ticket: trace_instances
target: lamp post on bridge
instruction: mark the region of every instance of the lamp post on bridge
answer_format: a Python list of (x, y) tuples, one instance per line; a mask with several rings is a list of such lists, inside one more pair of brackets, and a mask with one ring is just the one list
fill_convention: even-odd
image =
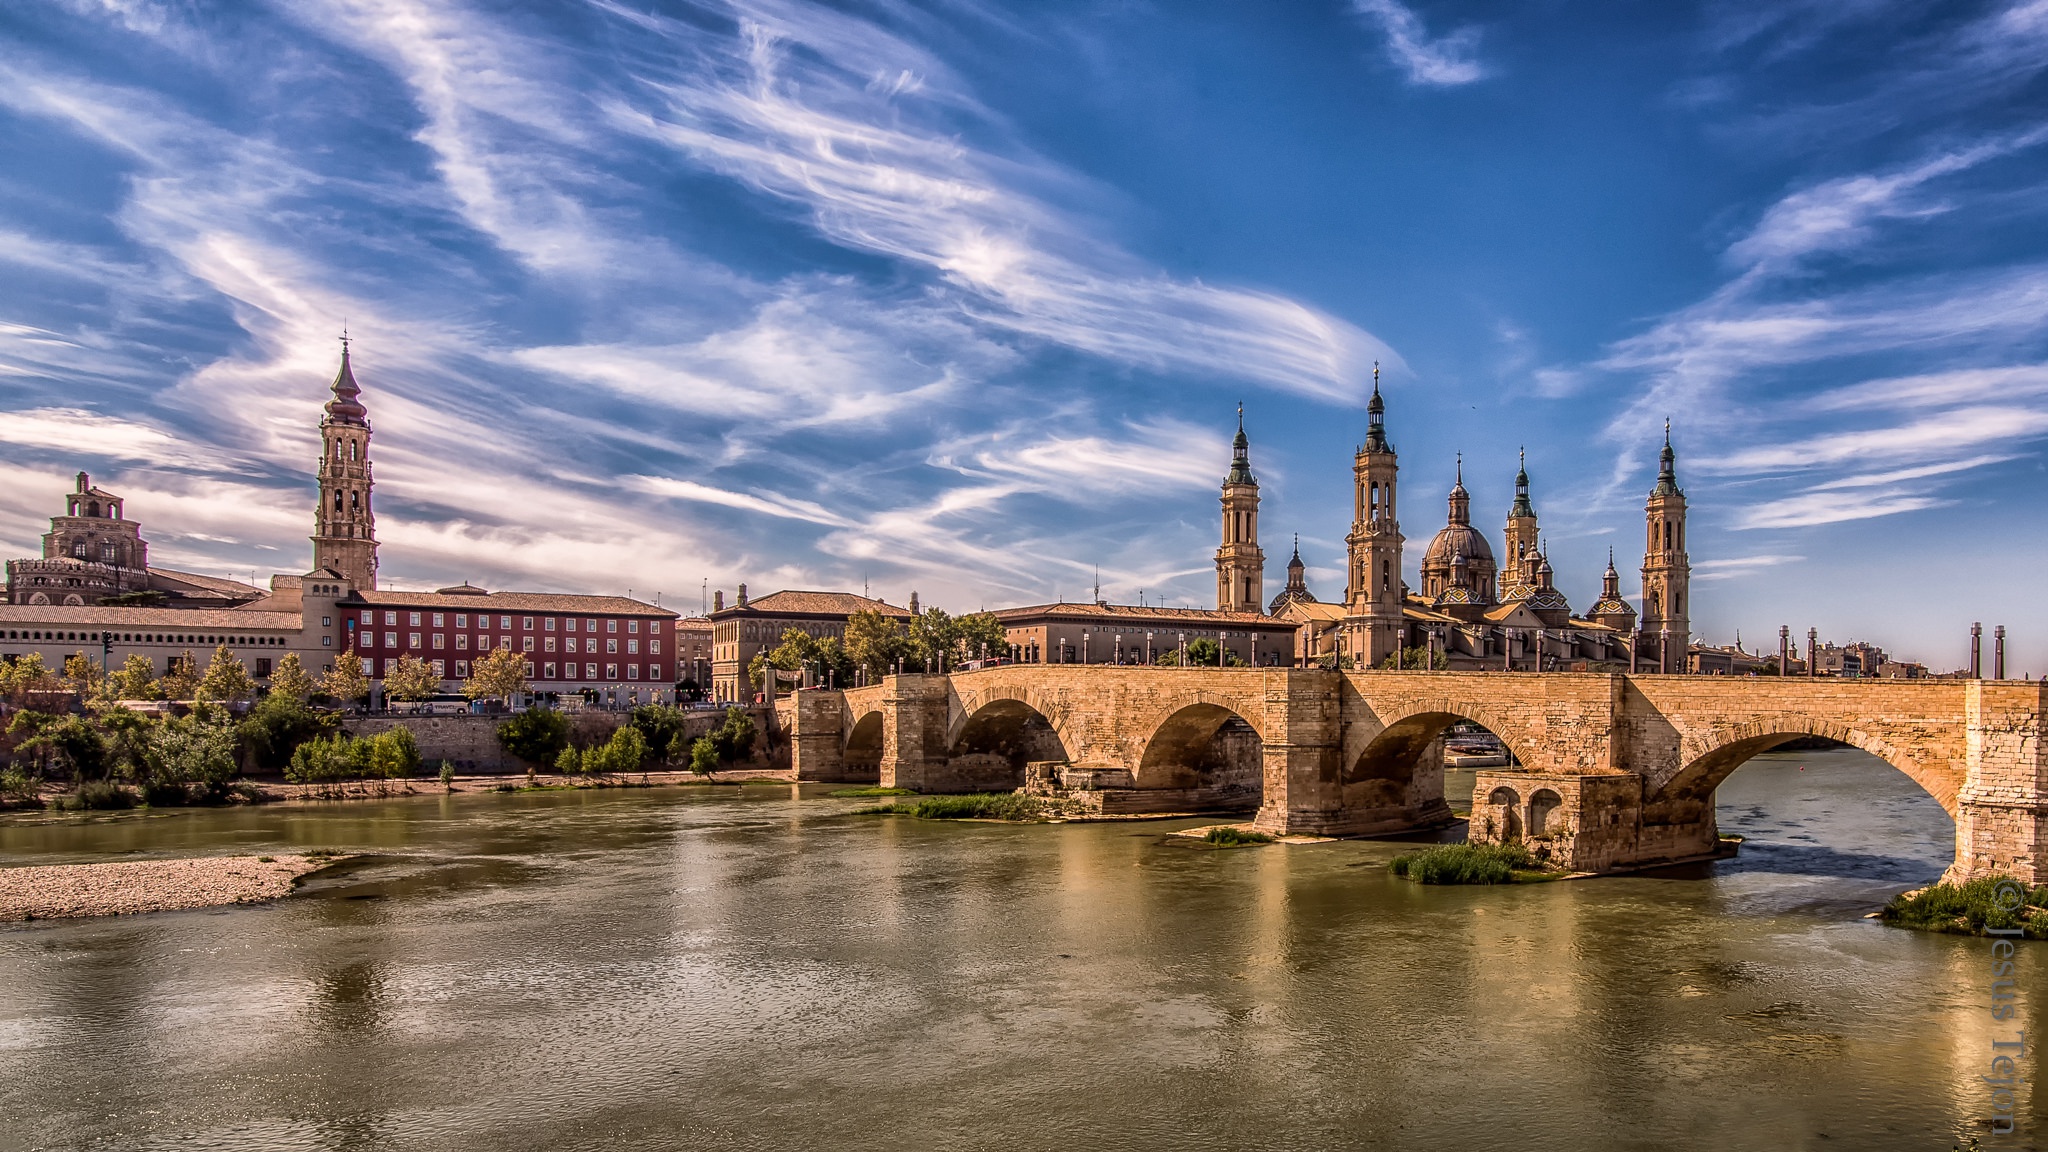
[(1969, 651), (1968, 670), (1970, 679), (1981, 679), (1981, 653), (1982, 631), (1981, 622), (1973, 622), (1971, 629), (1971, 635)]
[(1184, 668), (1188, 667), (1186, 637), (1185, 632), (1181, 632), (1176, 634), (1178, 642), (1177, 667)]
[(1781, 679), (1789, 675), (1789, 626), (1781, 625), (1779, 633), (1778, 673)]
[(1122, 636), (1118, 632), (1115, 636), (1115, 642), (1113, 662), (1120, 667), (1122, 660)]
[(2006, 631), (2004, 625), (1997, 625), (1994, 630), (1993, 680), (2005, 680), (2005, 635)]
[(1810, 627), (1807, 638), (1807, 677), (1818, 677), (1818, 652), (1817, 629)]
[(1149, 631), (1145, 633), (1146, 645), (1146, 661), (1148, 665), (1154, 663), (1156, 659), (1153, 646), (1154, 636), (1153, 632)]

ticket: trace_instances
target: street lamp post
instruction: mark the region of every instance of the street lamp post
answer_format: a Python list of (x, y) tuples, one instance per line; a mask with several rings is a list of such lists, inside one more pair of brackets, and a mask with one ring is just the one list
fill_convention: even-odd
[(1146, 642), (1146, 660), (1147, 664), (1153, 664), (1156, 659), (1153, 646), (1154, 636), (1153, 632), (1149, 631), (1145, 634)]
[(1186, 636), (1185, 632), (1177, 633), (1178, 644), (1177, 667), (1187, 668), (1187, 655)]
[(1122, 636), (1118, 632), (1115, 636), (1115, 642), (1113, 662), (1120, 666), (1122, 662)]

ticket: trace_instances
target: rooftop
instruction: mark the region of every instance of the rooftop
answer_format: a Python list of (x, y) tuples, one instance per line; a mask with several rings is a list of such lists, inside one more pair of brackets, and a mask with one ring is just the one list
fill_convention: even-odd
[(883, 601), (851, 593), (801, 590), (784, 590), (748, 600), (744, 606), (734, 605), (712, 612), (710, 618), (722, 618), (738, 613), (777, 614), (807, 616), (848, 616), (857, 611), (872, 611), (888, 617), (909, 617), (911, 613), (907, 609), (891, 605)]
[(431, 608), (471, 611), (527, 612), (676, 617), (679, 613), (626, 597), (524, 592), (488, 592), (477, 589), (469, 592), (413, 592), (356, 590), (337, 603), (348, 606)]
[(1049, 617), (1082, 620), (1110, 619), (1140, 621), (1197, 623), (1210, 626), (1227, 624), (1276, 630), (1292, 630), (1294, 625), (1287, 621), (1259, 613), (1203, 609), (1121, 605), (1098, 602), (1061, 603), (1000, 609), (993, 613), (1002, 623), (1013, 624), (1035, 617)]
[(225, 630), (284, 630), (299, 632), (304, 620), (299, 612), (274, 612), (239, 609), (190, 609), (123, 607), (34, 606), (0, 605), (0, 626), (31, 627), (46, 625), (55, 627), (194, 628)]

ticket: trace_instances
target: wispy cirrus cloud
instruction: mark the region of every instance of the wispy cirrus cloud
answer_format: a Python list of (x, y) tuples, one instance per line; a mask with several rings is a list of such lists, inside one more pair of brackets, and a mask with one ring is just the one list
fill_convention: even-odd
[(641, 19), (700, 48), (684, 68), (640, 71), (645, 93), (625, 93), (607, 104), (607, 115), (620, 130), (644, 134), (748, 185), (806, 209), (815, 228), (833, 242), (931, 271), (957, 307), (980, 323), (1142, 367), (1248, 380), (1324, 399), (1358, 402), (1373, 359), (1396, 368), (1400, 360), (1383, 342), (1330, 315), (1279, 294), (1192, 282), (1168, 276), (1121, 251), (1082, 219), (1030, 190), (1075, 186), (1078, 178), (1013, 145), (1001, 153), (974, 148), (966, 138), (1005, 136), (1004, 128), (935, 58), (884, 32), (791, 4), (736, 3), (727, 7), (740, 24), (733, 40), (703, 44), (693, 25)]
[(1453, 86), (1471, 83), (1485, 77), (1486, 71), (1476, 58), (1480, 34), (1478, 28), (1467, 26), (1434, 38), (1430, 36), (1420, 15), (1399, 0), (1351, 0), (1351, 11), (1385, 37), (1388, 58), (1404, 71), (1410, 83), (1434, 86)]

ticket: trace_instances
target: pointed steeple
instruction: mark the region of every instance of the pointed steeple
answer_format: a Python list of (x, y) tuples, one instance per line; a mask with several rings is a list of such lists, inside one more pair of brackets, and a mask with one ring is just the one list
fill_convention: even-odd
[(1670, 440), (1670, 421), (1666, 419), (1664, 441), (1660, 454), (1660, 468), (1657, 486), (1653, 491), (1654, 496), (1682, 495), (1675, 481), (1675, 455)]
[(1462, 482), (1462, 453), (1458, 453), (1456, 465), (1456, 481), (1449, 495), (1449, 510), (1448, 523), (1452, 525), (1469, 525), (1469, 493)]
[(1385, 405), (1379, 389), (1380, 365), (1375, 360), (1373, 393), (1368, 404), (1369, 425), (1364, 450), (1368, 452), (1386, 452), (1391, 451), (1385, 436), (1384, 425)]
[(367, 411), (358, 399), (361, 390), (352, 373), (348, 335), (341, 336), (342, 356), (338, 373), (332, 385), (333, 398), (324, 406), (329, 423), (367, 424)]
[(1304, 569), (1304, 565), (1299, 555), (1299, 534), (1294, 533), (1293, 553), (1288, 566), (1290, 574)]
[(1237, 408), (1238, 426), (1233, 443), (1233, 463), (1225, 484), (1257, 484), (1256, 479), (1249, 467), (1248, 458), (1248, 439), (1244, 429), (1243, 416), (1243, 406), (1241, 402)]
[(1516, 477), (1514, 501), (1509, 514), (1510, 519), (1535, 516), (1529, 497), (1529, 479), (1526, 469), (1526, 450), (1521, 451), (1521, 464)]

